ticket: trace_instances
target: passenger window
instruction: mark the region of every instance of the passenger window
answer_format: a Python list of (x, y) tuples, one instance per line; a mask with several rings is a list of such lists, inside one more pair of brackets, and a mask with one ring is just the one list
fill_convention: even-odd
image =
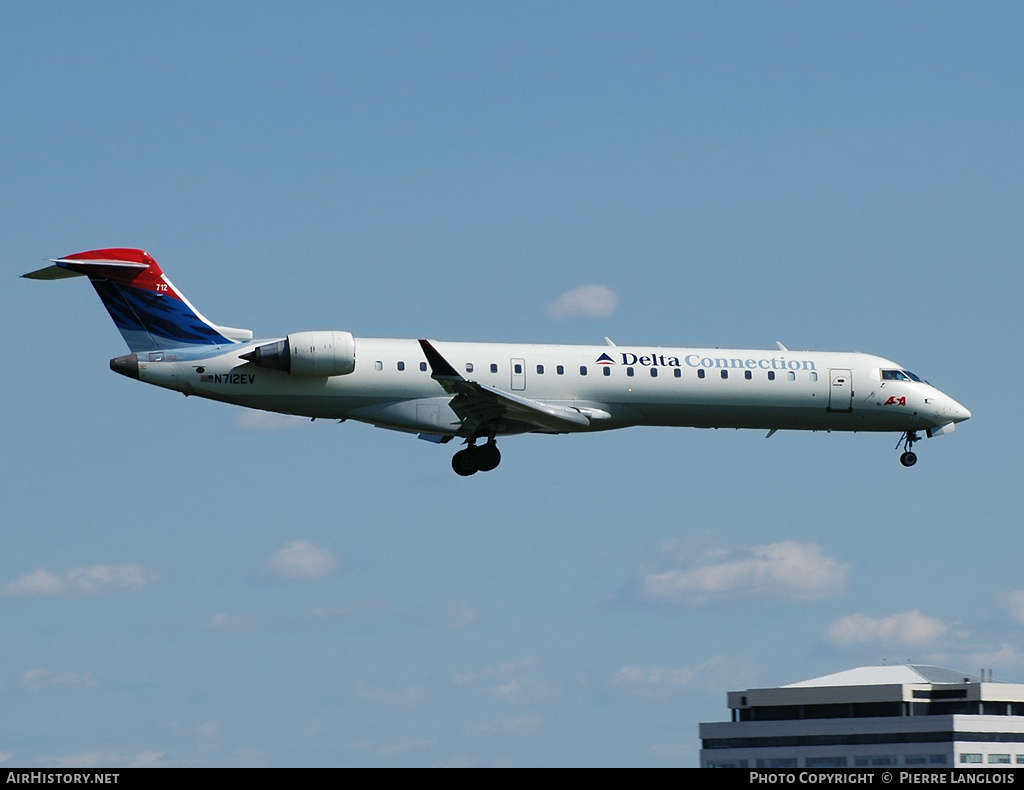
[(497, 364), (492, 363), (491, 365), (490, 363), (490, 372), (492, 373), (496, 373), (498, 372), (498, 368)]
[(676, 369), (675, 367), (673, 372), (675, 377), (677, 378), (681, 378), (681, 369), (677, 367)]
[(768, 371), (767, 376), (768, 380), (773, 381), (775, 380), (775, 372), (773, 371)]
[(465, 368), (467, 373), (472, 373), (474, 369), (474, 365), (470, 362), (471, 363), (466, 363), (466, 364)]
[(810, 380), (815, 383), (818, 379), (818, 374), (815, 372), (813, 370), (810, 374)]
[(791, 371), (789, 371), (787, 375), (788, 380), (790, 381), (794, 381), (796, 380), (796, 376), (795, 372)]
[(611, 370), (609, 366), (604, 366), (603, 369), (603, 375), (606, 376), (610, 376), (611, 374)]
[(750, 370), (746, 370), (744, 374), (744, 378), (747, 380), (751, 380), (752, 378), (752, 373)]
[(420, 362), (419, 364), (419, 368), (421, 372), (426, 372), (427, 370), (427, 363), (425, 362)]
[(543, 374), (544, 372), (544, 366), (542, 365), (537, 365), (537, 373), (539, 374)]
[(563, 375), (564, 373), (564, 368), (561, 364), (556, 367), (556, 371), (557, 375)]
[(626, 373), (628, 377), (633, 377), (634, 375), (634, 368), (632, 367), (627, 367), (626, 369)]
[(728, 371), (723, 369), (721, 372), (721, 377), (723, 380), (728, 378)]
[(581, 366), (580, 369), (580, 375), (582, 376), (586, 376), (587, 374), (587, 367), (585, 366)]
[(652, 367), (650, 373), (651, 377), (654, 378), (658, 376), (658, 369), (654, 367)]
[(399, 361), (397, 364), (397, 368), (400, 372), (405, 370), (405, 365), (404, 361)]
[(383, 367), (383, 362), (379, 360), (375, 362), (375, 369), (378, 371), (382, 371)]
[(705, 373), (705, 369), (701, 368), (697, 370), (697, 377), (700, 379), (704, 379), (706, 374)]
[(523, 368), (522, 364), (518, 363), (517, 362), (514, 366), (514, 372), (518, 375), (523, 373)]

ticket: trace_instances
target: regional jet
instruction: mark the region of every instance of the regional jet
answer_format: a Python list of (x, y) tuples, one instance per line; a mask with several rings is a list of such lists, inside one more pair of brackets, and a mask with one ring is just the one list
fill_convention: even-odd
[(918, 461), (912, 447), (922, 438), (947, 434), (972, 415), (965, 407), (894, 361), (863, 353), (791, 351), (779, 343), (775, 350), (617, 346), (612, 341), (592, 346), (502, 344), (405, 339), (355, 338), (349, 331), (300, 331), (281, 338), (254, 340), (252, 331), (216, 325), (201, 315), (172, 283), (151, 255), (140, 249), (110, 248), (83, 252), (51, 260), (51, 265), (22, 276), (42, 280), (87, 276), (132, 352), (109, 361), (113, 372), (182, 393), (266, 411), (343, 421), (350, 419), (413, 434), (440, 445), (459, 438), (466, 446), (454, 454), (451, 467), (462, 477), (495, 469), (501, 460), (496, 438), (523, 433), (559, 434), (608, 430), (640, 425), (767, 430), (769, 437), (779, 430), (898, 432), (901, 463), (908, 468)]

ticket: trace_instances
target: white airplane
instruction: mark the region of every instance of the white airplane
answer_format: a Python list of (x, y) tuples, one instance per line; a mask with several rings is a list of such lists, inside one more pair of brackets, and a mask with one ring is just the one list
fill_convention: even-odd
[(930, 437), (946, 434), (972, 415), (965, 407), (893, 361), (862, 353), (790, 351), (779, 342), (777, 350), (670, 348), (631, 346), (580, 346), (436, 342), (431, 340), (356, 338), (346, 331), (306, 331), (254, 342), (252, 331), (219, 326), (204, 318), (169, 280), (154, 259), (142, 249), (116, 248), (83, 252), (50, 261), (53, 265), (22, 276), (45, 280), (87, 275), (133, 353), (110, 360), (111, 370), (131, 378), (184, 393), (262, 410), (316, 418), (359, 421), (410, 433), (440, 444), (460, 437), (468, 446), (454, 454), (452, 468), (462, 477), (494, 469), (501, 461), (495, 437), (526, 433), (570, 433), (607, 430), (639, 425), (766, 429), (769, 437), (778, 430), (901, 432), (901, 463), (908, 467), (917, 463), (913, 447), (921, 431)]

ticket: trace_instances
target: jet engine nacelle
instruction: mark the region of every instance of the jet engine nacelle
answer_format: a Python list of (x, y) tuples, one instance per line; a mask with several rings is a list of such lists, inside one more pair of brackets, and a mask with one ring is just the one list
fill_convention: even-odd
[(289, 334), (284, 340), (260, 346), (241, 357), (260, 367), (284, 371), (293, 376), (321, 377), (351, 374), (355, 367), (355, 342), (352, 333), (339, 331), (309, 331)]

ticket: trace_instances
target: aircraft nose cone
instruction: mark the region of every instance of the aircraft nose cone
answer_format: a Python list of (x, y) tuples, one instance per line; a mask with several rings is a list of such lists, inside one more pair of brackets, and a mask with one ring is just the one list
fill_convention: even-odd
[(969, 410), (954, 400), (950, 399), (952, 418), (954, 422), (961, 422), (969, 419), (972, 415)]

